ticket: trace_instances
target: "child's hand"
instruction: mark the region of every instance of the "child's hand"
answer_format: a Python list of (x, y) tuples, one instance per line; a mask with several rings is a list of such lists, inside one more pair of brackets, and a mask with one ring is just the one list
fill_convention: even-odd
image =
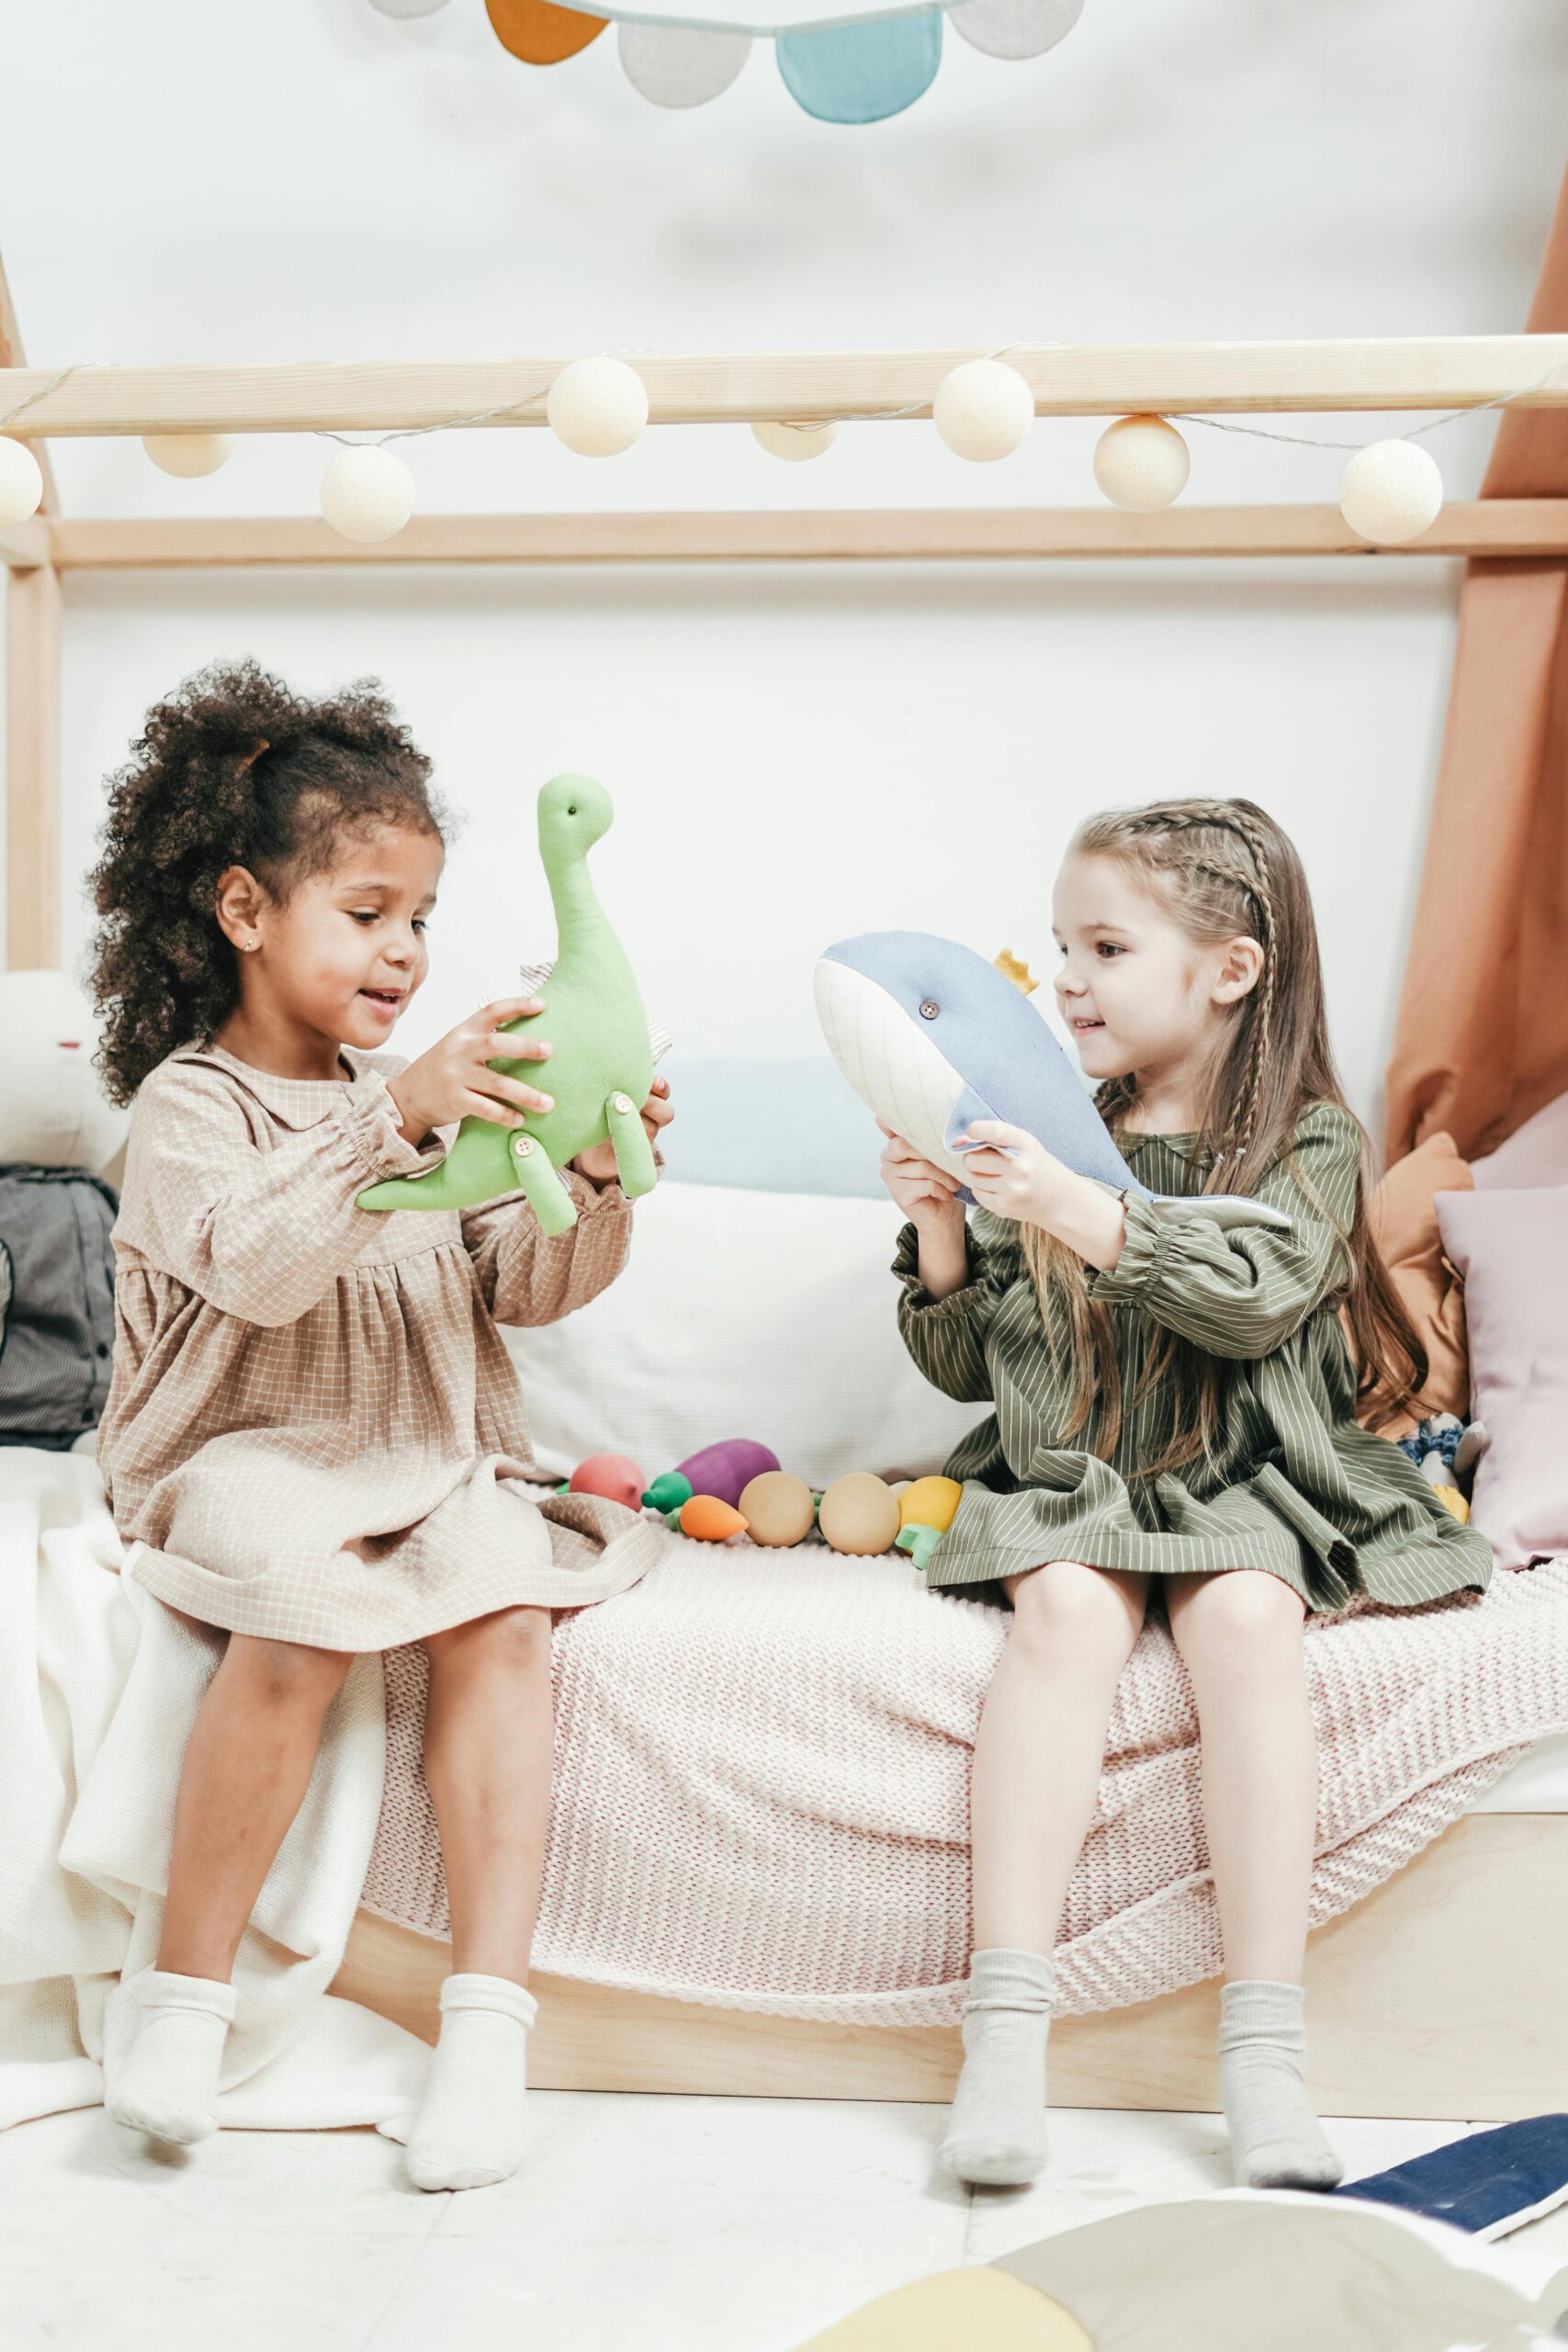
[(959, 1150), (971, 1142), (980, 1148), (964, 1151), (967, 1186), (982, 1207), (1000, 1217), (1049, 1227), (1063, 1204), (1064, 1179), (1071, 1173), (1028, 1132), (1002, 1122), (974, 1120), (953, 1147)]
[(878, 1126), (888, 1138), (879, 1164), (886, 1189), (923, 1238), (963, 1231), (965, 1210), (956, 1197), (960, 1181), (919, 1154), (911, 1144), (878, 1120)]
[[(649, 1097), (642, 1107), (641, 1116), (649, 1142), (656, 1145), (660, 1131), (673, 1120), (674, 1113), (669, 1099), (669, 1080), (655, 1077)], [(601, 1185), (610, 1182), (617, 1173), (614, 1147), (607, 1139), (579, 1155), (571, 1164), (592, 1182)]]
[(530, 997), (496, 1001), (476, 1012), (390, 1081), (389, 1089), (401, 1114), (404, 1138), (417, 1147), (432, 1130), (471, 1115), (508, 1128), (521, 1126), (525, 1111), (549, 1111), (553, 1098), (488, 1067), (492, 1060), (546, 1060), (554, 1049), (541, 1038), (498, 1035), (500, 1023), (539, 1013), (545, 1009), (542, 1000)]

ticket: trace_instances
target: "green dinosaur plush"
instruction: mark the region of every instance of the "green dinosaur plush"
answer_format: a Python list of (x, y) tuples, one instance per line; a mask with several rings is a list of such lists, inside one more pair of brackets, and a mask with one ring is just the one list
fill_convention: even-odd
[(461, 1209), (513, 1191), (524, 1192), (547, 1235), (566, 1232), (576, 1221), (575, 1206), (558, 1171), (582, 1152), (609, 1137), (624, 1192), (634, 1198), (650, 1192), (657, 1179), (653, 1153), (639, 1114), (651, 1088), (653, 1063), (648, 1023), (628, 960), (601, 907), (587, 870), (587, 853), (613, 822), (613, 806), (603, 786), (583, 777), (560, 775), (543, 786), (538, 800), (538, 842), (557, 920), (559, 951), (544, 991), (546, 1012), (507, 1023), (505, 1034), (519, 1035), (542, 1023), (555, 1050), (548, 1063), (502, 1060), (491, 1066), (548, 1091), (555, 1106), (547, 1113), (529, 1111), (523, 1128), (508, 1129), (476, 1116), (466, 1117), (444, 1162), (425, 1175), (380, 1182), (357, 1195), (359, 1206), (373, 1211)]

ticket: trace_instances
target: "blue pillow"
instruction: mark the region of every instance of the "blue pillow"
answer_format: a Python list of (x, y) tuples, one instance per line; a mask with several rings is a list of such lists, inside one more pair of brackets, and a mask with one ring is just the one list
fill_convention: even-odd
[(672, 1052), (659, 1067), (670, 1082), (677, 1116), (664, 1146), (670, 1180), (684, 1183), (836, 1196), (886, 1197), (877, 1169), (884, 1139), (873, 1117), (826, 1055), (795, 1058), (701, 1058)]

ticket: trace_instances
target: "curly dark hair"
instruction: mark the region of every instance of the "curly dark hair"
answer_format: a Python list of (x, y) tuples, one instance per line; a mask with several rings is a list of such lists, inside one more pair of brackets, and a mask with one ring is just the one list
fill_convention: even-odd
[(109, 1096), (123, 1105), (163, 1058), (181, 1046), (208, 1042), (239, 1002), (238, 958), (215, 918), (218, 878), (229, 865), (244, 865), (280, 903), (301, 880), (331, 868), (341, 832), (394, 822), (446, 841), (450, 818), (427, 787), (430, 767), (376, 681), (363, 679), (320, 701), (295, 695), (282, 681), (248, 661), (205, 668), (151, 709), (128, 763), (109, 779), (100, 861), (90, 877), (94, 904), (103, 920), (94, 938), (91, 987), (105, 1026), (97, 1060)]

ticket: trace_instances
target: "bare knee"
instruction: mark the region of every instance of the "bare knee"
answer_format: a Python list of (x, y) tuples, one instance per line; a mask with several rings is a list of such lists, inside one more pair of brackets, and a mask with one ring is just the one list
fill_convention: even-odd
[(1254, 1687), (1301, 1672), (1304, 1605), (1291, 1586), (1267, 1572), (1238, 1570), (1201, 1577), (1189, 1586), (1172, 1587), (1167, 1595), (1172, 1638), (1196, 1680), (1214, 1685), (1235, 1684)]
[(1098, 1657), (1120, 1668), (1133, 1650), (1143, 1623), (1146, 1581), (1070, 1562), (1054, 1562), (1006, 1582), (1015, 1609), (1012, 1638), (1032, 1657)]
[(519, 1607), (495, 1611), (430, 1636), (425, 1643), (434, 1671), (482, 1669), (520, 1676), (543, 1670), (550, 1655), (552, 1619), (549, 1610), (534, 1607)]
[(278, 1712), (300, 1713), (323, 1713), (342, 1686), (353, 1660), (353, 1654), (319, 1648), (306, 1645), (233, 1634), (226, 1661), (231, 1671), (243, 1677), (250, 1693), (260, 1703)]

